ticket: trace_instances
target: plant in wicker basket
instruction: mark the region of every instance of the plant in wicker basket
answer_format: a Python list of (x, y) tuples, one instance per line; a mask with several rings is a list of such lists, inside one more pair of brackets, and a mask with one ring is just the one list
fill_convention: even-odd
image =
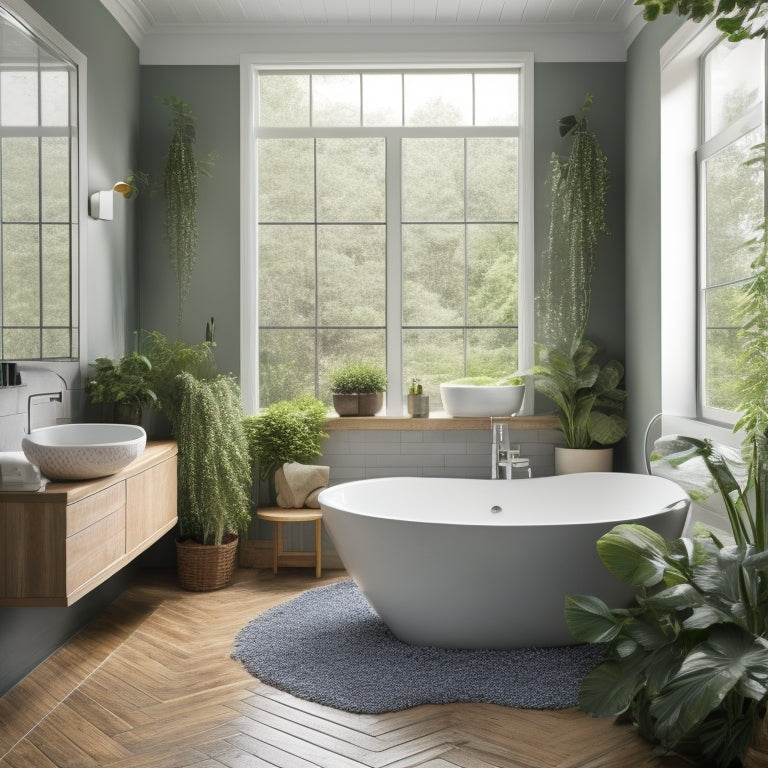
[(235, 565), (239, 533), (246, 530), (251, 520), (249, 494), (251, 482), (251, 467), (247, 443), (242, 421), (243, 416), (239, 388), (233, 376), (220, 375), (209, 379), (198, 379), (187, 372), (176, 376), (172, 415), (173, 432), (178, 444), (178, 511), (180, 535), (177, 545), (179, 576), (183, 588), (198, 591), (217, 589), (228, 584)]

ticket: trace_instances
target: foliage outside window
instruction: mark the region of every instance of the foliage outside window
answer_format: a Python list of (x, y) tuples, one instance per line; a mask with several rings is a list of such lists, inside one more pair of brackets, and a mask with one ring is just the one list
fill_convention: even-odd
[(21, 360), (78, 358), (76, 209), (76, 112), (77, 69), (21, 31), (15, 22), (0, 11), (4, 53), (0, 53), (0, 276), (0, 358)]
[(704, 56), (702, 64), (703, 96), (701, 106), (702, 141), (697, 152), (699, 176), (699, 398), (702, 415), (731, 421), (726, 412), (737, 411), (743, 398), (739, 363), (739, 303), (745, 282), (751, 279), (752, 253), (746, 244), (755, 236), (756, 229), (765, 216), (765, 178), (759, 165), (747, 164), (754, 154), (754, 147), (764, 140), (763, 114), (764, 84), (764, 41), (745, 40), (737, 44), (722, 41)]
[(469, 375), (507, 376), (518, 368), (518, 210), (519, 74), (518, 69), (469, 71), (260, 71), (258, 81), (258, 185), (259, 405), (264, 406), (308, 391), (330, 405), (329, 372), (351, 359), (368, 359), (386, 367), (390, 383), (397, 378), (402, 392), (415, 374), (436, 393), (439, 383)]

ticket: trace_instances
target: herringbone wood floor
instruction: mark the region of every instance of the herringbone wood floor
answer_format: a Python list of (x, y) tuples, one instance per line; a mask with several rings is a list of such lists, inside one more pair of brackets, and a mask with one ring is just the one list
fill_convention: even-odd
[(587, 717), (577, 710), (537, 712), (481, 704), (433, 705), (378, 716), (354, 715), (306, 702), (259, 683), (228, 657), (235, 634), (256, 614), (309, 588), (347, 577), (340, 570), (315, 581), (309, 570), (282, 570), (275, 578), (269, 570), (240, 569), (231, 587), (214, 593), (186, 593), (177, 588), (174, 573), (148, 572), (80, 633), (0, 699), (0, 767), (5, 768), (139, 768), (261, 768), (407, 768), (681, 768), (681, 761), (653, 758), (650, 749), (631, 728)]

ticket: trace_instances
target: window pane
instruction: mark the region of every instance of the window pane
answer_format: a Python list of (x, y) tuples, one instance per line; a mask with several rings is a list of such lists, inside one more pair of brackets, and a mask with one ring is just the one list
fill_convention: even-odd
[(37, 225), (13, 224), (2, 227), (3, 255), (2, 288), (3, 292), (3, 324), (9, 326), (39, 325), (40, 321), (39, 239)]
[(415, 74), (405, 73), (404, 81), (405, 124), (411, 126), (455, 126), (472, 124), (472, 75), (467, 73)]
[(737, 329), (711, 329), (706, 332), (705, 386), (704, 399), (704, 405), (715, 408), (733, 411), (737, 411), (741, 401), (741, 381), (732, 374), (738, 367), (737, 363), (740, 347)]
[(753, 256), (743, 245), (755, 235), (757, 226), (763, 217), (763, 192), (762, 173), (759, 166), (744, 166), (745, 162), (755, 154), (749, 149), (761, 139), (761, 132), (754, 131), (706, 162), (704, 171), (706, 194), (706, 285), (715, 285), (744, 278), (750, 274), (750, 266)]
[(312, 125), (317, 126), (359, 126), (361, 119), (360, 92), (361, 82), (359, 74), (335, 74), (331, 75), (312, 75)]
[(4, 358), (13, 360), (34, 359), (41, 359), (40, 336), (40, 332), (38, 328), (24, 329), (5, 327), (3, 330), (3, 354)]
[(46, 137), (41, 139), (41, 188), (42, 219), (48, 222), (69, 222), (70, 211), (69, 166), (69, 139), (64, 137)]
[(68, 225), (42, 225), (43, 242), (42, 255), (42, 281), (43, 285), (42, 324), (50, 326), (69, 326), (71, 301), (70, 292), (70, 265), (69, 256), (70, 252), (69, 231)]
[(258, 143), (259, 157), (259, 221), (264, 222), (310, 222), (314, 220), (314, 143), (312, 139), (260, 139)]
[(259, 79), (259, 124), (263, 126), (309, 126), (309, 74), (291, 74), (289, 75), (261, 75)]
[(402, 84), (402, 75), (398, 74), (379, 73), (375, 74), (363, 74), (363, 126), (401, 126), (403, 119)]
[(315, 391), (315, 329), (302, 330), (290, 329), (259, 329), (259, 353), (260, 407), (265, 407), (275, 402)]
[(710, 138), (747, 113), (749, 109), (762, 101), (764, 88), (763, 39), (743, 40), (736, 44), (725, 41), (716, 46), (705, 58), (705, 138)]
[(464, 225), (404, 225), (402, 237), (403, 265), (403, 324), (407, 326), (430, 326), (463, 325), (465, 312), (465, 266)]
[(329, 372), (352, 359), (359, 359), (386, 367), (386, 352), (385, 329), (327, 329), (318, 331), (318, 362), (320, 375), (319, 388), (319, 398), (330, 406), (332, 401), (328, 377)]
[(462, 329), (409, 329), (403, 331), (403, 367), (405, 390), (413, 377), (420, 378), (425, 394), (431, 395), (431, 410), (439, 410), (439, 384), (465, 376), (464, 353), (464, 333)]
[(402, 216), (404, 221), (412, 222), (447, 221), (462, 221), (464, 217), (464, 140), (460, 138), (441, 138), (419, 139), (402, 139)]
[(30, 222), (39, 220), (39, 176), (38, 139), (34, 137), (24, 137), (20, 138), (2, 138), (2, 218), (4, 222)]
[(517, 221), (518, 215), (517, 162), (518, 139), (510, 137), (496, 137), (492, 138), (467, 138), (467, 219), (475, 221)]
[(42, 357), (47, 358), (67, 358), (73, 356), (71, 349), (69, 328), (43, 328), (42, 333)]
[(12, 70), (0, 72), (0, 122), (5, 126), (37, 126), (39, 122), (38, 117), (38, 82), (37, 71), (16, 71)]
[(383, 138), (317, 139), (317, 219), (321, 222), (384, 222), (386, 217), (385, 174), (385, 147)]
[(517, 329), (469, 329), (467, 333), (467, 359), (465, 376), (489, 376), (495, 378), (501, 378), (515, 373), (518, 368), (518, 338)]
[(69, 71), (41, 71), (41, 124), (45, 126), (69, 126)]
[(468, 279), (468, 325), (507, 325), (516, 326), (518, 321), (518, 263), (517, 224), (470, 224), (467, 229)]
[(519, 121), (519, 75), (515, 73), (476, 73), (475, 78), (475, 125), (500, 125), (517, 126)]
[(270, 225), (260, 227), (259, 244), (259, 321), (261, 326), (286, 326), (315, 325), (315, 229), (313, 225)]
[(386, 281), (386, 231), (383, 225), (331, 225), (319, 226), (317, 231), (319, 316), (319, 326), (384, 326), (386, 321), (385, 295)]

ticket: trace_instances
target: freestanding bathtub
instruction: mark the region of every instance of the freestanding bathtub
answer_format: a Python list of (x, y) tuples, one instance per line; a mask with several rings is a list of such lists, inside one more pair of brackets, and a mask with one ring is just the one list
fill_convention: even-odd
[(689, 507), (687, 494), (675, 482), (656, 476), (615, 473), (585, 473), (511, 481), (499, 480), (400, 477), (364, 480), (337, 485), (322, 491), (319, 497), (327, 530), (344, 565), (379, 616), (399, 639), (410, 644), (458, 648), (499, 648), (556, 646), (574, 644), (564, 619), (564, 600), (567, 593), (597, 595), (613, 608), (631, 603), (634, 591), (607, 571), (596, 553), (596, 540), (619, 522), (643, 523), (669, 539), (681, 536)]

